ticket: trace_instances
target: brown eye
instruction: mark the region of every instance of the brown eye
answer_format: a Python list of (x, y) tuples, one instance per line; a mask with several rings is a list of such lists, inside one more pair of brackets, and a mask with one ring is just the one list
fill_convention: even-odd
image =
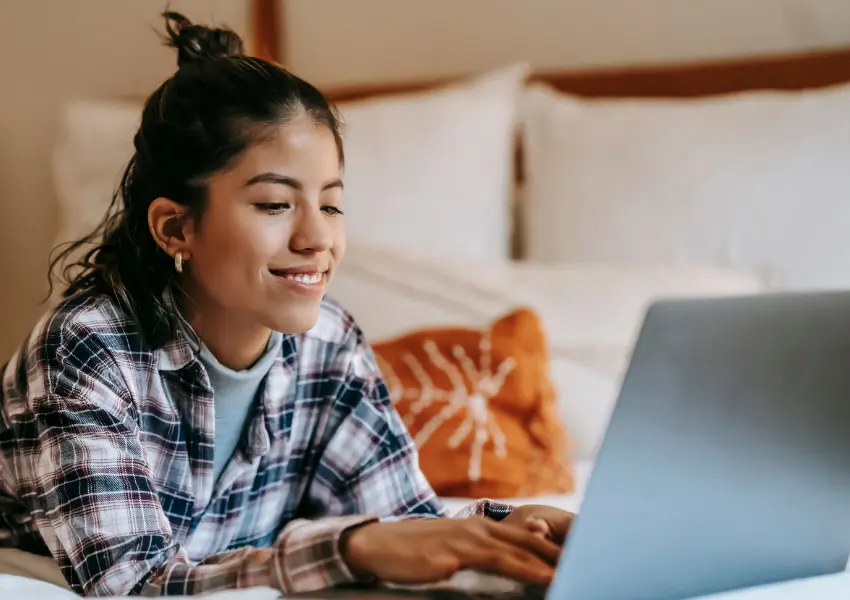
[(326, 205), (321, 208), (322, 211), (332, 215), (342, 215), (345, 213), (337, 207), (329, 205)]

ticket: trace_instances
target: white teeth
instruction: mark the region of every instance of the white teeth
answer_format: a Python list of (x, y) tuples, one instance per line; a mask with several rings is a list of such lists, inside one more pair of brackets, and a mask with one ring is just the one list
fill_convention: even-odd
[(323, 273), (315, 273), (313, 274), (297, 274), (287, 275), (287, 278), (303, 284), (311, 285), (319, 283), (323, 277)]

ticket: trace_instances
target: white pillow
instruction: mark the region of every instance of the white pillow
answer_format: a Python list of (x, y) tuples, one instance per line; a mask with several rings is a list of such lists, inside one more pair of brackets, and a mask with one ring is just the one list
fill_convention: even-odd
[(496, 261), (442, 261), (414, 258), (395, 251), (355, 244), (330, 284), (329, 293), (352, 313), (370, 341), (385, 339), (420, 328), (450, 325), (482, 326), (517, 306), (531, 306), (542, 318), (551, 353), (550, 373), (557, 389), (560, 413), (575, 442), (574, 458), (592, 459), (604, 433), (637, 334), (648, 304), (660, 297), (709, 296), (756, 293), (764, 289), (761, 281), (753, 275), (716, 268), (631, 266), (580, 264), (542, 265)]
[(346, 159), (344, 199), (347, 231), (351, 239), (398, 248), (416, 255), (497, 259), (510, 257), (511, 217), (514, 154), (519, 97), (529, 66), (518, 64), (445, 88), (414, 94), (393, 96), (339, 104), (343, 118)]
[(525, 154), (524, 235), (529, 258), (544, 261), (599, 261), (620, 263), (697, 264), (757, 271), (782, 287), (806, 288), (850, 285), (850, 114), (850, 85), (809, 92), (756, 92), (692, 100), (581, 100), (536, 84), (525, 93), (523, 146)]

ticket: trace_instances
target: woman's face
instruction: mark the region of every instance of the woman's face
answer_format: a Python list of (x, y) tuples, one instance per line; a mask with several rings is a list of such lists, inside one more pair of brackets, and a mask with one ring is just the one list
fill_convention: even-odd
[(317, 321), (320, 304), (328, 283), (344, 254), (346, 241), (340, 207), (343, 189), (337, 148), (332, 132), (304, 116), (281, 126), (272, 138), (249, 148), (231, 168), (209, 179), (207, 201), (200, 217), (184, 229), (184, 278), (181, 284), (199, 311), (238, 323), (253, 323), (284, 333), (301, 333), (313, 327)]

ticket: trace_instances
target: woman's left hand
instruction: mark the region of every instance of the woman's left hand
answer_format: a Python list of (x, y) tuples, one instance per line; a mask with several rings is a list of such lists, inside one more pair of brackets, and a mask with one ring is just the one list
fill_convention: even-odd
[(541, 505), (523, 505), (516, 508), (501, 522), (523, 527), (536, 533), (540, 533), (544, 537), (560, 544), (564, 542), (574, 517), (573, 513), (549, 506)]

